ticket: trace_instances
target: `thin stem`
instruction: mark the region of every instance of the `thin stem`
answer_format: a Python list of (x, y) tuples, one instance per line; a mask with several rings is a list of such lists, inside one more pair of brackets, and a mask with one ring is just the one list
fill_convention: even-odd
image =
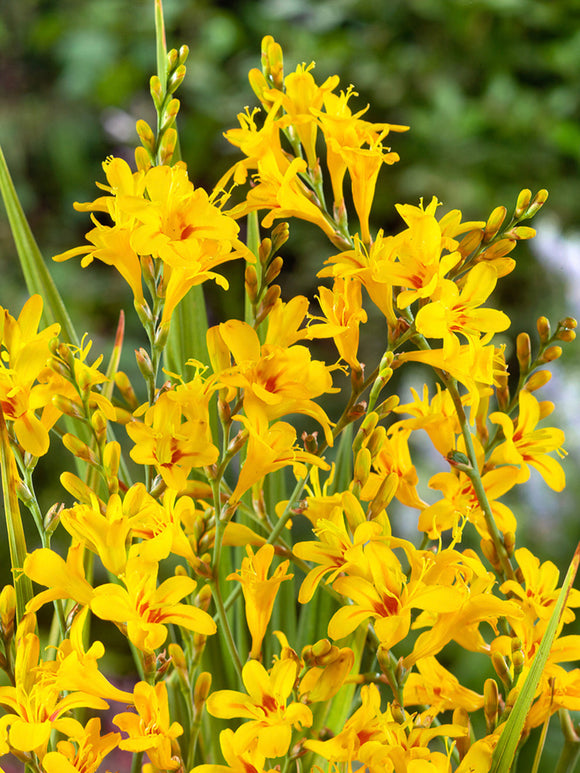
[(448, 376), (444, 376), (444, 381), (453, 401), (461, 428), (467, 454), (470, 464), (461, 466), (460, 469), (469, 477), (483, 514), (490, 537), (493, 543), (500, 563), (504, 579), (515, 579), (515, 573), (506, 549), (500, 532), (496, 524), (480, 473), (471, 434), (461, 399), (455, 380)]

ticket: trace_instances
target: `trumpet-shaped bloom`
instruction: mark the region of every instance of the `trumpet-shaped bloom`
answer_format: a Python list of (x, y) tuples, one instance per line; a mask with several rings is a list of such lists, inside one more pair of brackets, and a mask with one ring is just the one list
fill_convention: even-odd
[(285, 422), (275, 422), (271, 427), (264, 421), (250, 422), (245, 416), (238, 416), (238, 420), (243, 423), (248, 432), (248, 441), (246, 458), (241, 468), (235, 488), (230, 498), (231, 503), (238, 502), (242, 494), (264, 478), (269, 473), (290, 466), (299, 474), (305, 474), (304, 464), (311, 464), (329, 470), (329, 465), (318, 456), (301, 449), (296, 444), (296, 431), (293, 426)]
[(505, 313), (494, 309), (480, 308), (492, 292), (497, 282), (497, 275), (493, 267), (485, 263), (475, 265), (468, 273), (464, 284), (460, 290), (456, 282), (443, 278), (432, 296), (432, 302), (419, 309), (416, 319), (417, 330), (428, 338), (443, 338), (444, 342), (457, 346), (459, 342), (457, 335), (462, 335), (470, 341), (479, 339), (483, 333), (496, 333), (507, 329), (512, 322)]
[(197, 585), (196, 581), (186, 576), (173, 576), (157, 586), (158, 562), (155, 557), (167, 557), (172, 536), (168, 533), (141, 545), (134, 545), (130, 550), (125, 572), (120, 578), (125, 587), (115, 584), (100, 585), (95, 591), (91, 603), (91, 609), (98, 617), (126, 626), (127, 636), (138, 649), (147, 652), (155, 650), (164, 643), (168, 633), (166, 625), (172, 623), (204, 635), (213, 635), (216, 631), (216, 625), (206, 612), (192, 605), (179, 602), (194, 591)]
[[(0, 306), (0, 407), (6, 420), (11, 422), (18, 441), (24, 450), (37, 457), (45, 454), (49, 447), (49, 430), (60, 414), (51, 407), (51, 395), (38, 381), (44, 379), (47, 362), (51, 354), (48, 344), (50, 339), (58, 335), (61, 326), (55, 323), (38, 332), (44, 302), (39, 295), (34, 295), (26, 302), (17, 320)], [(44, 409), (40, 420), (36, 414), (38, 409)]]
[(276, 769), (270, 769), (266, 772), (264, 767), (266, 760), (265, 755), (258, 752), (256, 744), (246, 749), (239, 735), (229, 728), (220, 732), (220, 746), (227, 765), (215, 764), (203, 764), (195, 767), (190, 773), (275, 773)]
[[(273, 344), (261, 345), (257, 334), (247, 323), (235, 320), (230, 320), (208, 331), (208, 339), (214, 370), (221, 385), (244, 390), (243, 403), (246, 415), (254, 424), (272, 420), (291, 413), (301, 413), (316, 419), (324, 429), (326, 441), (329, 445), (333, 444), (330, 422), (325, 412), (314, 400), (317, 396), (337, 391), (332, 385), (331, 369), (324, 362), (312, 359), (308, 349), (300, 345), (284, 347)], [(228, 349), (236, 364), (232, 367), (227, 367)]]
[(135, 421), (127, 424), (127, 433), (135, 444), (129, 455), (139, 464), (155, 466), (168, 487), (179, 490), (184, 489), (190, 472), (195, 467), (201, 467), (212, 464), (218, 459), (219, 451), (212, 441), (208, 412), (207, 401), (198, 403), (196, 415), (188, 417), (183, 421), (182, 409), (178, 401), (169, 391), (161, 394), (156, 402), (145, 411), (144, 421)]
[(561, 465), (548, 453), (555, 451), (561, 456), (566, 455), (562, 448), (565, 437), (562, 429), (552, 428), (535, 429), (541, 417), (541, 407), (534, 395), (522, 388), (519, 394), (519, 413), (517, 422), (513, 422), (506, 413), (495, 412), (490, 415), (490, 420), (500, 425), (506, 441), (495, 449), (490, 459), (491, 464), (514, 464), (520, 466), (520, 473), (517, 478), (517, 482), (524, 482), (529, 478), (530, 472), (529, 468), (534, 467), (541, 475), (549, 487), (556, 491), (561, 491), (565, 486), (565, 474)]
[(281, 757), (286, 754), (290, 746), (292, 734), (292, 727), (310, 727), (312, 723), (312, 713), (305, 704), (293, 702), (287, 703), (297, 676), (297, 663), (292, 659), (277, 660), (269, 673), (257, 660), (251, 660), (244, 665), (242, 675), (247, 694), (230, 690), (217, 691), (210, 695), (206, 705), (208, 712), (214, 716), (228, 719), (240, 717), (250, 720), (237, 729), (236, 734), (240, 740), (240, 751), (245, 750), (254, 744), (257, 752), (269, 758)]
[(67, 741), (58, 741), (56, 745), (57, 751), (48, 752), (43, 758), (42, 763), (43, 770), (47, 773), (96, 773), (106, 755), (118, 746), (122, 735), (113, 732), (100, 736), (101, 720), (95, 717), (89, 720), (85, 727), (70, 735)]
[(287, 574), (289, 560), (285, 561), (277, 567), (272, 576), (268, 578), (268, 572), (274, 556), (274, 548), (270, 543), (261, 547), (255, 555), (248, 545), (247, 550), (248, 557), (242, 560), (242, 566), (240, 572), (230, 574), (227, 579), (240, 581), (245, 602), (246, 619), (252, 638), (252, 645), (249, 657), (259, 659), (263, 639), (270, 620), (275, 599), (280, 586), (283, 581), (292, 579), (294, 574)]
[(175, 308), (192, 286), (212, 278), (226, 288), (227, 281), (212, 270), (217, 266), (241, 256), (253, 261), (251, 253), (238, 239), (239, 226), (233, 219), (216, 207), (206, 192), (190, 183), (184, 163), (156, 166), (133, 173), (126, 162), (118, 158), (109, 158), (103, 165), (109, 185), (99, 185), (110, 195), (100, 197), (90, 204), (76, 205), (79, 210), (105, 212), (113, 219), (113, 226), (102, 226), (95, 220), (96, 227), (86, 235), (91, 245), (78, 247), (55, 256), (54, 260), (61, 261), (84, 254), (82, 265), (86, 266), (95, 258), (115, 267), (132, 288), (137, 308), (143, 305), (141, 257), (151, 256), (163, 263), (164, 306), (161, 323), (168, 324)]
[(181, 761), (179, 756), (178, 747), (174, 748), (174, 740), (184, 733), (182, 726), (177, 722), (170, 721), (166, 683), (162, 681), (153, 686), (139, 681), (134, 687), (134, 700), (137, 713), (125, 712), (116, 715), (112, 722), (122, 731), (130, 736), (119, 743), (119, 748), (133, 752), (146, 752), (154, 766), (162, 771), (174, 770), (180, 767)]
[(0, 687), (0, 704), (10, 712), (0, 718), (0, 733), (8, 729), (7, 739), (10, 747), (19, 752), (35, 752), (41, 760), (46, 752), (48, 741), (53, 730), (61, 731), (66, 735), (77, 730), (78, 722), (65, 716), (70, 710), (79, 707), (102, 709), (108, 708), (108, 704), (103, 700), (83, 691), (74, 691), (63, 696), (55, 678), (55, 663), (39, 661), (40, 647), (38, 637), (32, 633), (25, 633), (19, 641), (17, 646), (14, 676), (14, 686)]

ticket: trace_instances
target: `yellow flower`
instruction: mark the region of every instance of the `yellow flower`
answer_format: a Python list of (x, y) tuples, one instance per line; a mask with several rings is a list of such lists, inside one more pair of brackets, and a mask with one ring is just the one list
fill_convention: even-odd
[(242, 494), (263, 478), (267, 474), (287, 466), (292, 466), (300, 475), (305, 474), (303, 464), (309, 464), (316, 465), (324, 469), (329, 469), (329, 465), (319, 457), (306, 451), (301, 450), (296, 444), (296, 431), (293, 426), (285, 422), (277, 422), (270, 426), (264, 421), (250, 422), (245, 416), (238, 416), (237, 419), (243, 423), (248, 433), (248, 441), (246, 458), (241, 468), (236, 486), (230, 498), (230, 503), (238, 502)]
[(337, 234), (336, 228), (312, 199), (312, 194), (301, 180), (299, 175), (307, 170), (306, 160), (296, 158), (281, 168), (274, 152), (270, 150), (257, 163), (256, 185), (248, 192), (246, 201), (229, 211), (230, 217), (239, 218), (253, 211), (265, 209), (269, 211), (262, 221), (264, 228), (269, 228), (275, 219), (284, 219), (295, 217), (317, 224), (332, 242)]
[[(229, 387), (232, 392), (229, 399), (235, 394), (233, 388), (244, 389), (243, 403), (246, 414), (253, 424), (260, 424), (291, 413), (301, 413), (312, 417), (322, 425), (328, 445), (333, 444), (330, 422), (325, 412), (313, 399), (323, 394), (339, 391), (332, 387), (331, 369), (324, 362), (312, 359), (308, 349), (300, 345), (284, 347), (272, 343), (261, 345), (256, 331), (246, 323), (236, 320), (230, 320), (208, 331), (208, 342), (214, 369), (221, 385)], [(237, 365), (229, 368), (224, 360), (228, 349)]]
[(403, 697), (405, 706), (414, 705), (429, 706), (429, 713), (432, 717), (443, 711), (452, 710), (458, 707), (464, 707), (468, 713), (474, 712), (483, 707), (484, 701), (483, 696), (461, 685), (457, 678), (440, 664), (435, 657), (429, 656), (418, 661), (417, 666), (419, 673), (414, 672), (408, 675), (404, 685)]
[(78, 210), (107, 212), (113, 221), (113, 226), (102, 226), (95, 221), (96, 227), (86, 235), (92, 245), (78, 247), (53, 257), (58, 262), (85, 253), (82, 264), (86, 266), (95, 258), (115, 267), (132, 288), (136, 307), (144, 305), (140, 257), (152, 256), (163, 263), (164, 304), (161, 324), (168, 324), (175, 308), (191, 287), (212, 278), (227, 288), (227, 280), (212, 271), (217, 265), (241, 257), (254, 260), (251, 254), (238, 238), (239, 227), (233, 219), (216, 207), (204, 189), (197, 188), (189, 181), (185, 165), (181, 162), (172, 166), (158, 166), (132, 173), (127, 163), (121, 159), (110, 158), (103, 164), (110, 186), (100, 186), (111, 194), (84, 205), (77, 205)]
[[(466, 593), (465, 589), (452, 585), (453, 578), (447, 578), (443, 581), (441, 560), (424, 551), (415, 551), (411, 543), (405, 544), (407, 556), (414, 569), (408, 580), (392, 548), (385, 544), (373, 542), (365, 548), (365, 559), (368, 563), (371, 576), (370, 580), (360, 576), (346, 575), (335, 580), (333, 587), (338, 593), (351, 599), (353, 603), (341, 607), (331, 618), (328, 628), (329, 637), (339, 639), (350, 634), (362, 623), (372, 617), (377, 636), (384, 647), (390, 649), (408, 634), (411, 623), (411, 609), (417, 608), (437, 613), (455, 611)], [(430, 578), (428, 572), (429, 568), (433, 570)], [(397, 544), (402, 544), (404, 540), (397, 540)]]
[[(332, 92), (339, 82), (339, 77), (335, 75), (328, 77), (321, 86), (317, 85), (311, 73), (314, 63), (298, 65), (296, 71), (287, 75), (284, 81), (285, 91), (279, 100), (287, 114), (286, 119), (294, 128), (305, 151), (309, 168), (314, 170), (317, 164), (316, 139), (318, 129), (314, 113), (321, 108), (325, 97), (328, 92)], [(267, 92), (267, 96), (273, 93)]]
[(162, 681), (153, 686), (141, 681), (136, 684), (134, 690), (134, 700), (137, 713), (125, 712), (116, 715), (112, 722), (123, 732), (127, 732), (129, 737), (119, 742), (119, 748), (131, 752), (146, 752), (154, 766), (164, 771), (177, 769), (182, 764), (176, 739), (183, 733), (183, 727), (178, 723), (170, 720), (166, 683)]
[(456, 282), (446, 279), (441, 280), (431, 298), (432, 302), (422, 307), (418, 312), (416, 318), (416, 326), (418, 331), (428, 338), (444, 338), (444, 347), (448, 341), (457, 346), (459, 342), (456, 335), (461, 334), (470, 341), (480, 338), (482, 333), (492, 334), (508, 329), (511, 319), (504, 313), (494, 309), (483, 309), (479, 308), (487, 299), (497, 284), (497, 276), (495, 270), (489, 264), (481, 263), (475, 265), (469, 272), (460, 290)]
[(392, 720), (389, 712), (381, 713), (380, 708), (381, 699), (378, 689), (374, 684), (362, 686), (360, 695), (362, 705), (346, 721), (344, 729), (328, 741), (308, 740), (303, 744), (305, 748), (326, 759), (335, 762), (347, 762), (351, 771), (351, 763), (359, 760), (366, 744), (373, 749), (387, 741), (387, 723)]
[(48, 590), (41, 592), (31, 600), (27, 606), (27, 612), (35, 612), (46, 603), (58, 599), (71, 599), (83, 606), (89, 605), (93, 595), (93, 589), (86, 579), (83, 560), (84, 552), (84, 546), (80, 543), (74, 542), (68, 550), (66, 563), (59, 554), (47, 548), (42, 548), (34, 551), (26, 557), (24, 564), (23, 571), (31, 580), (42, 585), (47, 586)]
[(268, 578), (268, 573), (274, 554), (274, 548), (270, 543), (261, 547), (255, 555), (251, 547), (247, 547), (248, 557), (243, 559), (240, 572), (230, 574), (226, 579), (240, 581), (244, 595), (246, 620), (252, 637), (252, 645), (249, 657), (259, 659), (263, 639), (271, 616), (274, 603), (280, 585), (283, 581), (292, 579), (294, 574), (287, 574), (289, 560), (285, 561), (277, 567), (272, 576)]
[(56, 664), (52, 661), (39, 661), (40, 647), (38, 637), (32, 633), (25, 633), (17, 641), (14, 677), (14, 686), (0, 687), (0, 704), (9, 712), (0, 718), (0, 734), (8, 728), (8, 743), (16, 752), (34, 752), (42, 760), (46, 752), (48, 741), (53, 730), (61, 731), (66, 735), (77, 730), (78, 721), (63, 716), (73, 709), (79, 707), (98, 709), (108, 709), (108, 704), (103, 700), (83, 691), (73, 691), (64, 696), (55, 680)]
[(534, 429), (542, 416), (542, 410), (547, 406), (541, 403), (529, 392), (522, 388), (519, 394), (519, 414), (516, 422), (512, 422), (507, 414), (500, 412), (490, 414), (490, 421), (500, 424), (506, 441), (494, 450), (490, 459), (490, 464), (515, 464), (521, 467), (516, 483), (526, 482), (530, 474), (529, 466), (534, 467), (553, 490), (560, 491), (565, 487), (565, 473), (560, 464), (552, 457), (547, 454), (555, 450), (562, 458), (565, 454), (562, 448), (565, 437), (562, 429), (552, 428)]
[[(51, 407), (52, 394), (36, 381), (44, 380), (47, 362), (51, 354), (48, 344), (50, 339), (58, 335), (61, 326), (55, 323), (38, 332), (44, 302), (39, 295), (32, 295), (24, 305), (17, 320), (0, 306), (0, 406), (6, 420), (11, 422), (18, 442), (26, 452), (38, 457), (44, 455), (49, 447), (49, 430), (60, 414)], [(43, 409), (43, 416), (39, 419), (36, 414), (37, 409)]]
[(437, 383), (435, 395), (429, 401), (429, 388), (426, 383), (423, 387), (423, 395), (421, 399), (415, 389), (411, 387), (413, 402), (397, 406), (392, 410), (396, 413), (405, 413), (410, 414), (416, 418), (401, 420), (391, 427), (392, 432), (397, 427), (414, 430), (419, 429), (424, 429), (434, 446), (441, 455), (445, 457), (450, 451), (455, 449), (456, 437), (461, 431), (456, 411), (450, 393)]
[(87, 546), (90, 550), (98, 555), (106, 568), (115, 575), (121, 574), (124, 570), (127, 558), (127, 549), (126, 545), (131, 529), (131, 521), (123, 511), (120, 495), (114, 494), (110, 497), (106, 507), (106, 512), (102, 514), (96, 495), (91, 494), (91, 505), (77, 504), (70, 508), (63, 510), (60, 514), (60, 521), (75, 540)]
[[(487, 539), (490, 538), (483, 511), (469, 477), (461, 472), (441, 472), (431, 477), (429, 484), (429, 488), (441, 491), (443, 499), (423, 509), (419, 517), (418, 528), (428, 534), (431, 539), (437, 539), (444, 530), (457, 528), (462, 518), (467, 518), (475, 527), (481, 536)], [(505, 466), (490, 470), (482, 475), (482, 481), (497, 527), (503, 532), (515, 532), (517, 528), (517, 521), (511, 510), (504, 504), (497, 500), (515, 485), (514, 468)]]
[[(320, 306), (324, 317), (313, 319), (325, 322), (329, 329), (328, 335), (333, 337), (340, 356), (356, 371), (361, 371), (362, 367), (357, 357), (359, 344), (359, 325), (367, 321), (367, 315), (362, 306), (361, 281), (354, 277), (335, 277), (332, 290), (322, 286), (318, 288)], [(317, 335), (321, 334), (321, 325), (314, 325), (309, 329)]]
[(177, 575), (166, 580), (157, 587), (158, 559), (168, 556), (171, 537), (168, 533), (148, 542), (132, 546), (124, 573), (120, 578), (125, 587), (115, 584), (100, 585), (95, 591), (91, 603), (91, 609), (98, 617), (126, 626), (127, 636), (139, 650), (150, 652), (161, 646), (165, 641), (168, 633), (166, 625), (172, 623), (204, 635), (213, 635), (216, 631), (216, 625), (206, 612), (190, 604), (178, 603), (183, 598), (191, 594), (198, 584), (190, 577)]
[[(312, 111), (317, 117), (326, 141), (327, 157), (327, 164), (331, 177), (334, 199), (334, 206), (338, 211), (343, 205), (343, 181), (347, 166), (345, 155), (341, 153), (342, 149), (349, 148), (359, 149), (366, 143), (371, 147), (384, 138), (389, 131), (406, 131), (409, 127), (386, 124), (374, 124), (359, 118), (368, 110), (368, 106), (353, 115), (348, 105), (349, 98), (357, 95), (351, 85), (345, 92), (341, 91), (340, 96), (331, 92), (324, 95), (324, 111), (318, 110)], [(387, 163), (393, 163), (398, 157), (393, 153)]]
[(58, 741), (56, 745), (57, 751), (47, 752), (42, 761), (42, 768), (47, 773), (96, 773), (106, 755), (116, 748), (121, 738), (121, 734), (113, 732), (100, 736), (101, 720), (95, 717), (89, 720), (87, 724), (76, 733), (69, 735), (68, 741)]
[(306, 705), (294, 702), (287, 705), (288, 698), (292, 692), (297, 675), (297, 663), (291, 659), (277, 660), (269, 674), (257, 660), (251, 660), (244, 665), (242, 673), (243, 682), (248, 694), (230, 690), (223, 690), (215, 692), (209, 696), (206, 706), (208, 712), (214, 716), (227, 719), (241, 717), (250, 719), (237, 730), (236, 735), (240, 742), (240, 751), (248, 749), (252, 744), (256, 744), (256, 751), (266, 757), (280, 757), (286, 754), (290, 746), (292, 734), (292, 727), (310, 727), (312, 723), (312, 713)]
[(258, 752), (256, 743), (246, 749), (237, 733), (228, 728), (220, 732), (220, 746), (227, 765), (215, 764), (203, 764), (195, 767), (190, 773), (275, 773), (276, 769), (264, 769), (266, 759), (265, 755)]
[(163, 392), (154, 404), (146, 409), (143, 422), (135, 421), (126, 425), (127, 433), (135, 444), (130, 453), (132, 459), (140, 465), (154, 465), (168, 487), (178, 490), (184, 489), (190, 472), (195, 467), (201, 467), (212, 464), (218, 459), (219, 451), (212, 441), (209, 421), (208, 406), (209, 396), (197, 405), (195, 413), (182, 422), (182, 409), (179, 399), (174, 392)]
[(374, 240), (370, 246), (363, 243), (357, 234), (354, 238), (354, 248), (343, 252), (328, 259), (325, 263), (332, 264), (327, 268), (323, 269), (318, 273), (319, 277), (329, 276), (354, 277), (359, 279), (369, 295), (372, 301), (386, 317), (389, 327), (394, 328), (397, 324), (397, 316), (394, 311), (393, 300), (393, 284), (391, 280), (392, 265), (396, 258), (394, 250), (395, 244), (395, 236), (385, 236), (383, 231), (379, 230)]

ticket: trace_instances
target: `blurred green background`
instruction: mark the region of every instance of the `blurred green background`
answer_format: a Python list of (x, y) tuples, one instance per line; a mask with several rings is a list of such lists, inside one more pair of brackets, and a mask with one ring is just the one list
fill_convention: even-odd
[[(507, 344), (522, 330), (535, 331), (535, 318), (544, 313), (554, 322), (565, 315), (577, 316), (580, 299), (580, 242), (577, 237), (580, 170), (580, 0), (388, 0), (371, 4), (366, 0), (252, 0), (232, 2), (164, 0), (168, 47), (190, 46), (187, 76), (178, 94), (183, 106), (178, 120), (183, 154), (195, 184), (210, 187), (237, 157), (221, 133), (236, 124), (236, 113), (256, 102), (246, 79), (249, 68), (259, 66), (260, 38), (271, 33), (283, 46), (287, 72), (300, 62), (316, 61), (316, 80), (339, 73), (343, 89), (353, 82), (360, 95), (356, 108), (370, 103), (369, 120), (406, 124), (412, 129), (391, 139), (401, 163), (382, 171), (374, 212), (375, 227), (400, 228), (393, 204), (437, 196), (447, 209), (460, 208), (466, 219), (485, 219), (494, 207), (504, 203), (511, 211), (520, 188), (548, 188), (551, 196), (539, 219), (536, 251), (520, 246), (516, 272), (502, 283), (496, 300), (514, 320)], [(147, 83), (155, 67), (153, 0), (2, 0), (0, 6), (0, 140), (22, 201), (45, 257), (82, 243), (89, 219), (71, 209), (73, 200), (90, 201), (97, 195), (93, 180), (104, 180), (100, 163), (110, 153), (131, 159), (137, 118), (153, 119)], [(569, 486), (562, 495), (553, 494), (539, 478), (517, 490), (516, 512), (521, 526), (519, 541), (565, 567), (580, 536), (578, 515), (580, 440), (578, 417), (580, 357), (572, 344), (543, 395), (557, 401), (556, 420), (567, 432)], [(75, 326), (95, 339), (95, 351), (109, 351), (119, 305), (128, 311), (128, 352), (141, 343), (128, 289), (116, 273), (97, 263), (84, 272), (76, 261), (51, 266), (62, 294), (70, 302)], [(312, 292), (318, 283), (314, 275), (333, 250), (313, 228), (292, 224), (293, 244), (282, 280), (287, 299), (292, 292)], [(0, 218), (0, 302), (17, 314), (26, 296), (8, 225)], [(241, 289), (229, 295), (209, 290), (210, 315), (241, 314)], [(53, 474), (39, 472), (48, 508), (59, 490)], [(240, 275), (233, 265), (229, 277)]]

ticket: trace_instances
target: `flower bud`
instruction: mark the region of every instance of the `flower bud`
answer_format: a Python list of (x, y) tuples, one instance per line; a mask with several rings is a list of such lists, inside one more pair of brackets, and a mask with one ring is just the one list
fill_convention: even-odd
[(504, 257), (510, 253), (515, 247), (517, 243), (516, 239), (506, 238), (502, 238), (492, 244), (477, 258), (478, 262), (483, 261), (489, 261)]
[(272, 252), (276, 253), (286, 242), (289, 238), (289, 226), (288, 222), (282, 221), (275, 226), (271, 233), (272, 247)]
[(460, 760), (465, 756), (470, 747), (471, 743), (469, 728), (470, 726), (469, 715), (466, 709), (462, 707), (454, 709), (452, 717), (452, 724), (466, 728), (467, 732), (462, 736), (458, 736), (455, 741)]
[(156, 110), (160, 109), (164, 99), (164, 94), (162, 85), (160, 80), (157, 75), (153, 75), (150, 79), (150, 93), (154, 103)]
[(258, 253), (258, 258), (261, 264), (262, 265), (266, 265), (272, 253), (272, 243), (271, 239), (266, 237), (261, 242), (259, 246)]
[(0, 594), (0, 634), (5, 642), (9, 642), (12, 638), (14, 633), (14, 626), (16, 610), (16, 594), (13, 585), (5, 585)]
[(484, 229), (483, 240), (484, 244), (492, 240), (498, 233), (504, 221), (507, 214), (507, 209), (503, 206), (498, 206), (491, 213)]
[(195, 684), (194, 691), (193, 700), (195, 712), (199, 713), (202, 709), (210, 693), (212, 681), (212, 675), (208, 672), (201, 672), (198, 677)]
[(102, 410), (98, 409), (91, 415), (91, 424), (93, 428), (97, 442), (101, 446), (106, 442), (107, 428), (107, 420)]
[(576, 337), (576, 332), (573, 330), (565, 329), (558, 332), (556, 336), (558, 340), (565, 342), (570, 342), (574, 341)]
[(536, 231), (534, 228), (526, 226), (515, 226), (507, 233), (512, 237), (519, 241), (520, 240), (526, 240), (535, 237)]
[(370, 451), (366, 448), (361, 448), (356, 455), (355, 460), (353, 478), (355, 486), (363, 487), (368, 480), (371, 468), (371, 456)]
[(555, 345), (547, 347), (540, 358), (540, 362), (551, 362), (559, 358), (562, 354), (562, 347)]
[(518, 335), (517, 338), (516, 346), (518, 362), (520, 367), (520, 371), (525, 372), (529, 370), (531, 363), (531, 343), (530, 336), (524, 332)]
[(476, 230), (470, 231), (463, 237), (458, 246), (457, 250), (464, 260), (481, 245), (484, 233), (483, 229), (478, 229)]
[(136, 124), (136, 130), (140, 140), (145, 149), (152, 155), (155, 151), (155, 147), (156, 139), (153, 131), (146, 121), (139, 119)]
[(353, 442), (352, 448), (355, 455), (358, 451), (366, 442), (376, 427), (379, 420), (379, 415), (373, 411), (366, 416), (361, 425)]
[(73, 418), (79, 419), (83, 419), (85, 418), (83, 409), (81, 405), (73, 400), (62, 395), (57, 394), (52, 396), (51, 400), (54, 407), (62, 413)]
[(516, 536), (514, 532), (507, 531), (509, 532), (505, 532), (503, 540), (506, 551), (509, 558), (513, 555), (515, 548), (516, 540)]
[(258, 279), (256, 270), (254, 264), (247, 264), (245, 271), (245, 287), (248, 298), (251, 303), (256, 303), (258, 296)]
[(189, 55), (189, 47), (185, 44), (184, 44), (179, 48), (178, 57), (178, 61), (180, 65), (185, 64), (186, 61)]
[(523, 217), (527, 210), (530, 204), (532, 197), (531, 190), (527, 189), (523, 189), (519, 194), (517, 200), (514, 214), (514, 218), (518, 220)]
[(173, 128), (167, 128), (164, 132), (161, 139), (159, 150), (159, 159), (161, 165), (168, 165), (170, 162), (174, 154), (177, 142), (177, 131)]
[(386, 440), (387, 435), (387, 431), (385, 427), (379, 425), (372, 433), (367, 443), (367, 447), (371, 454), (373, 462), (380, 452)]
[(283, 260), (279, 255), (273, 259), (268, 268), (265, 274), (265, 284), (271, 284), (281, 272), (283, 265)]
[(140, 405), (134, 390), (126, 373), (122, 371), (117, 371), (114, 377), (114, 381), (122, 396), (132, 410), (135, 410)]
[(551, 334), (551, 330), (549, 320), (544, 316), (540, 316), (537, 321), (537, 328), (540, 338), (541, 342), (544, 343), (550, 339)]
[(391, 395), (378, 406), (375, 408), (375, 412), (378, 414), (380, 419), (382, 419), (389, 415), (393, 410), (399, 404), (400, 400), (399, 395)]
[(541, 388), (551, 380), (552, 376), (551, 372), (547, 370), (537, 370), (527, 380), (523, 388), (529, 392), (533, 392)]
[(98, 465), (99, 461), (97, 455), (90, 449), (88, 445), (78, 438), (70, 433), (66, 433), (62, 439), (63, 444), (74, 456), (87, 462), (93, 465)]
[(314, 644), (311, 648), (311, 656), (317, 661), (321, 658), (327, 657), (331, 653), (333, 646), (328, 639), (321, 639)]
[(135, 164), (137, 171), (147, 171), (151, 168), (152, 164), (152, 158), (150, 154), (147, 149), (142, 146), (137, 146), (134, 152)]
[(530, 218), (534, 216), (544, 204), (548, 197), (548, 191), (542, 188), (535, 196), (528, 208), (525, 215), (526, 218)]
[(373, 499), (369, 504), (367, 516), (368, 520), (374, 520), (387, 506), (393, 498), (397, 490), (399, 482), (399, 476), (395, 473), (391, 473), (383, 479), (378, 490)]
[(491, 656), (492, 664), (498, 676), (507, 689), (511, 689), (512, 679), (504, 656), (500, 652), (494, 651)]
[(50, 537), (56, 529), (60, 521), (60, 514), (64, 508), (64, 504), (58, 504), (54, 503), (44, 517), (43, 526), (46, 535)]
[(154, 377), (153, 366), (149, 355), (145, 349), (142, 347), (135, 351), (135, 354), (138, 367), (146, 381), (151, 381)]
[(268, 35), (262, 39), (262, 50), (261, 54), (262, 68), (265, 78), (270, 80), (274, 88), (281, 90), (283, 89), (283, 56), (281, 46), (276, 42), (272, 36)]
[(186, 68), (182, 63), (174, 70), (169, 79), (168, 84), (168, 93), (173, 94), (181, 84), (186, 74)]
[(499, 703), (499, 692), (496, 680), (488, 677), (484, 684), (484, 711), (488, 733), (492, 733), (495, 728), (497, 720)]
[(180, 108), (180, 101), (176, 98), (172, 98), (164, 110), (162, 115), (161, 132), (166, 132), (174, 123)]
[(259, 325), (266, 318), (279, 298), (281, 293), (281, 289), (279, 285), (271, 285), (268, 289), (261, 303), (256, 316), (256, 321)]
[(499, 570), (501, 566), (497, 552), (494, 544), (492, 540), (488, 539), (481, 539), (481, 548), (482, 552), (494, 569)]

